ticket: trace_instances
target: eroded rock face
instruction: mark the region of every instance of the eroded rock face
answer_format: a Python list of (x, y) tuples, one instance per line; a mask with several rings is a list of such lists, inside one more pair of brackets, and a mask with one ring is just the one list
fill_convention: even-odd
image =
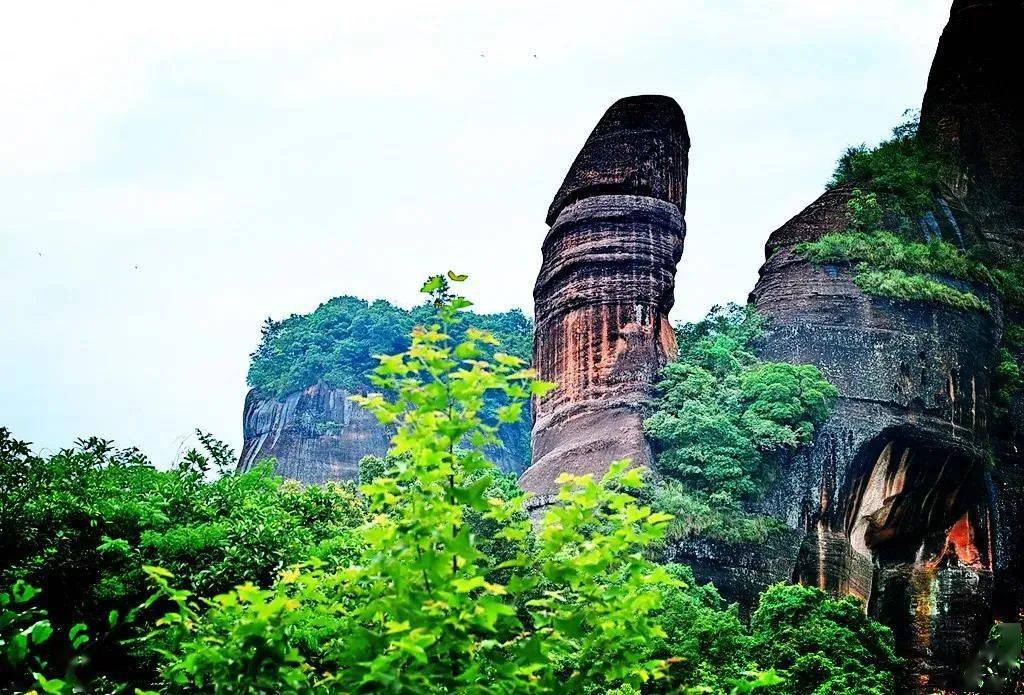
[(534, 292), (536, 322), (534, 364), (540, 378), (559, 383), (559, 388), (534, 405), (533, 464), (519, 481), (541, 503), (558, 488), (554, 481), (561, 472), (603, 474), (610, 462), (628, 456), (641, 465), (649, 465), (651, 454), (643, 434), (641, 408), (648, 399), (658, 371), (676, 352), (675, 337), (667, 316), (673, 302), (674, 274), (683, 248), (685, 195), (689, 140), (682, 111), (673, 99), (659, 96), (640, 96), (619, 100), (603, 116), (574, 163), (547, 214), (551, 228), (543, 242), (543, 261)]
[[(868, 600), (872, 613), (895, 630), (901, 651), (911, 661), (909, 688), (935, 688), (955, 680), (963, 662), (976, 649), (990, 621), (994, 569), (992, 507), (987, 459), (991, 369), (1001, 329), (998, 316), (919, 302), (901, 302), (864, 294), (855, 283), (850, 265), (820, 265), (809, 263), (793, 251), (794, 242), (830, 232), (844, 224), (843, 210), (849, 191), (832, 190), (770, 237), (766, 263), (751, 298), (771, 322), (759, 351), (765, 359), (817, 365), (841, 394), (833, 414), (809, 447), (782, 463), (777, 481), (761, 508), (805, 534), (790, 579)], [(984, 287), (972, 289), (985, 297)]]
[(1024, 260), (1024, 103), (1021, 97), (1021, 36), (1024, 29), (1024, 3), (1019, 0), (956, 0), (938, 46), (929, 77), (921, 112), (921, 129), (960, 159), (966, 175), (961, 184), (969, 212), (984, 217), (977, 229), (983, 241), (996, 252), (1016, 260)]
[[(1004, 265), (1024, 261), (1024, 100), (1020, 96), (1024, 58), (1019, 47), (1024, 25), (1024, 3), (1020, 0), (956, 0), (936, 53), (922, 107), (921, 132), (955, 155), (963, 171), (957, 217), (991, 263)], [(1024, 403), (1018, 394), (1006, 422), (994, 422), (989, 429), (996, 464), (991, 472), (994, 562), (995, 566), (994, 613), (1002, 621), (1018, 621), (1024, 604), (1024, 514)], [(1024, 324), (1022, 312), (1011, 307), (1004, 309), (1003, 324)], [(1024, 363), (1024, 351), (1012, 355), (1018, 364)]]
[[(826, 193), (771, 235), (752, 301), (771, 321), (759, 350), (764, 359), (817, 365), (839, 391), (838, 405), (811, 445), (780, 463), (780, 473), (761, 508), (804, 536), (787, 578), (867, 600), (870, 612), (892, 628), (909, 665), (904, 690), (922, 693), (956, 685), (964, 663), (975, 653), (993, 617), (1018, 621), (1021, 609), (1021, 444), (992, 421), (992, 373), (1006, 318), (998, 297), (985, 287), (945, 280), (980, 295), (994, 307), (992, 312), (959, 310), (935, 303), (896, 301), (864, 294), (855, 283), (851, 264), (816, 265), (796, 254), (795, 245), (844, 228), (850, 189), (841, 187)], [(921, 230), (965, 247), (976, 244), (997, 263), (1020, 260), (1024, 239), (1020, 222), (1023, 158), (1020, 97), (1010, 85), (1019, 83), (1022, 63), (1016, 40), (1023, 26), (1020, 2), (957, 1), (938, 49), (922, 111), (921, 132), (954, 154), (964, 173), (955, 199), (935, 200), (935, 209), (921, 221)], [(679, 560), (693, 560), (698, 576), (727, 578), (737, 573), (727, 549), (702, 559), (691, 551)], [(783, 575), (789, 550), (767, 547), (760, 565)], [(725, 581), (720, 590), (740, 600), (758, 588)]]
[(254, 390), (246, 396), (243, 419), (244, 441), (238, 468), (241, 472), (249, 469), (265, 458), (276, 458), (276, 472), (283, 477), (309, 483), (321, 483), (333, 480), (355, 480), (358, 476), (358, 462), (365, 455), (383, 456), (387, 451), (391, 434), (373, 415), (349, 400), (350, 392), (318, 384), (280, 399), (260, 398)]
[[(276, 458), (276, 473), (284, 477), (312, 484), (334, 481), (358, 479), (358, 463), (366, 455), (384, 456), (388, 450), (393, 432), (379, 423), (374, 416), (350, 400), (351, 393), (342, 389), (333, 389), (320, 383), (280, 399), (262, 398), (252, 389), (246, 396), (243, 419), (243, 445), (237, 470), (246, 471), (263, 459)], [(528, 421), (502, 426), (499, 433), (504, 445), (486, 449), (486, 455), (503, 471), (519, 475), (529, 464), (529, 452), (521, 445), (531, 425)]]

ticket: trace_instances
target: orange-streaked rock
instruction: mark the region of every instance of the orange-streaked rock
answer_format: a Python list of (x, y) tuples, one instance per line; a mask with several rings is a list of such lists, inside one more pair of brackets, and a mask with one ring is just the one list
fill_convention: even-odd
[(642, 407), (649, 398), (659, 370), (676, 352), (674, 333), (667, 318), (673, 302), (675, 268), (682, 253), (685, 228), (683, 219), (689, 140), (682, 111), (672, 98), (642, 95), (617, 101), (600, 121), (574, 163), (549, 210), (550, 229), (543, 243), (543, 262), (534, 291), (536, 324), (534, 362), (540, 378), (558, 383), (559, 388), (534, 404), (533, 464), (521, 478), (522, 487), (536, 494), (539, 504), (558, 489), (555, 481), (562, 472), (602, 474), (613, 460), (628, 457), (642, 465), (650, 464), (650, 451), (642, 431)]

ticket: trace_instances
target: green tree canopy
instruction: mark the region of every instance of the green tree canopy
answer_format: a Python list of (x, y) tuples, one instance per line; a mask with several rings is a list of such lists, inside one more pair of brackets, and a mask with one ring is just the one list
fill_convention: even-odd
[(645, 429), (655, 449), (657, 470), (663, 477), (651, 492), (659, 506), (677, 516), (675, 532), (685, 535), (703, 533), (737, 540), (762, 536), (768, 522), (743, 513), (742, 504), (758, 498), (772, 478), (775, 453), (809, 442), (816, 428), (827, 416), (838, 393), (815, 366), (765, 362), (757, 358), (752, 348), (765, 320), (750, 306), (715, 307), (704, 320), (678, 328), (679, 359), (665, 366)]
[[(260, 345), (252, 354), (247, 378), (249, 385), (262, 395), (280, 397), (322, 381), (331, 387), (362, 393), (370, 387), (368, 374), (377, 364), (375, 355), (394, 354), (407, 349), (412, 328), (430, 319), (431, 307), (423, 305), (407, 311), (384, 300), (369, 301), (348, 295), (333, 298), (307, 314), (295, 314), (279, 322), (269, 318), (264, 323)], [(460, 331), (470, 327), (490, 331), (501, 340), (505, 351), (527, 361), (532, 359), (533, 323), (519, 309), (491, 314), (466, 313), (466, 320)]]

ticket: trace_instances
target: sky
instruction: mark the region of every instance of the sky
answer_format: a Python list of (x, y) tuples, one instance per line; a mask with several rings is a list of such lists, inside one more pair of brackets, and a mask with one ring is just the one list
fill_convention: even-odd
[(295, 2), (11, 3), (1, 12), (0, 50), (0, 424), (41, 451), (52, 451), (92, 433), (141, 448), (159, 465), (171, 464), (199, 426), (239, 448), (248, 354), (257, 346), (263, 318), (308, 312), (333, 295), (350, 294), (412, 306), (423, 277), (452, 268), (472, 276), (465, 290), (483, 312), (519, 307), (530, 313), (546, 210), (575, 155), (606, 108), (622, 96), (659, 92), (676, 98), (686, 113), (691, 140), (686, 243), (677, 276), (674, 321), (699, 319), (713, 304), (744, 300), (755, 282), (767, 235), (819, 195), (846, 145), (880, 141), (921, 100), (932, 55), (949, 10), (949, 0), (665, 0), (661, 2)]

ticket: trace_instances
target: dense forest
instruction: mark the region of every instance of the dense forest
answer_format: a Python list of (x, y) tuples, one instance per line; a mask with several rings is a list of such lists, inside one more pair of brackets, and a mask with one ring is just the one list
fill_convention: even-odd
[[(263, 326), (260, 346), (251, 354), (247, 382), (261, 395), (282, 396), (322, 381), (332, 388), (346, 389), (354, 393), (364, 393), (373, 386), (368, 377), (376, 362), (375, 356), (395, 354), (408, 348), (413, 327), (429, 322), (433, 309), (426, 304), (407, 310), (383, 300), (368, 301), (345, 294), (327, 301), (308, 314), (294, 314), (278, 322), (268, 317)], [(458, 341), (469, 328), (489, 331), (500, 341), (504, 352), (528, 361), (532, 359), (533, 323), (522, 311), (515, 309), (501, 313), (481, 314), (468, 310), (453, 339)]]

